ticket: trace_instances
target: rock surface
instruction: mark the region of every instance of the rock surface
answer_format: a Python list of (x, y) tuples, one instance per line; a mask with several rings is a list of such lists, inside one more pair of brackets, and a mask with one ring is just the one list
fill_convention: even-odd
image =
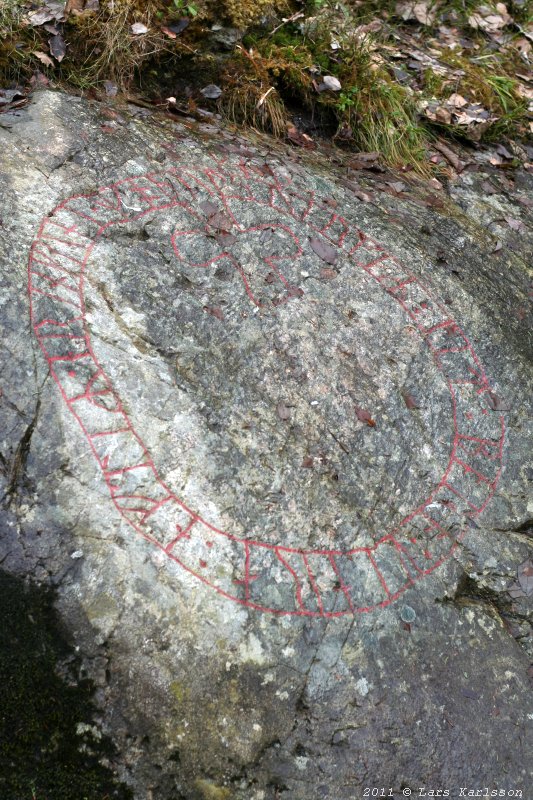
[[(532, 791), (533, 699), (528, 671), (533, 655), (531, 629), (532, 591), (506, 591), (530, 556), (532, 519), (530, 294), (531, 210), (479, 190), (483, 175), (465, 175), (439, 210), (387, 196), (374, 204), (357, 199), (334, 166), (297, 157), (255, 136), (243, 144), (230, 134), (130, 110), (118, 111), (48, 91), (37, 94), (29, 108), (0, 117), (2, 394), (0, 400), (1, 568), (57, 587), (59, 609), (97, 687), (102, 726), (120, 748), (119, 773), (139, 798), (202, 800), (350, 800), (377, 786), (396, 799), (425, 786), (459, 796), (461, 787)], [(522, 228), (504, 247), (495, 248), (488, 221), (521, 215)], [(524, 197), (533, 182), (522, 175)]]

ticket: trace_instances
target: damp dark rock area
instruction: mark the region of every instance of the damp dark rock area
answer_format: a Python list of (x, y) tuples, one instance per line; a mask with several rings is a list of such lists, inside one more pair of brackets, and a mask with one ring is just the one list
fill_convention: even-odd
[(0, 575), (0, 604), (2, 619), (0, 634), (0, 694), (1, 716), (0, 739), (0, 790), (3, 798), (42, 798), (46, 800), (66, 800), (114, 798), (128, 800), (132, 797), (131, 790), (118, 784), (111, 765), (117, 753), (110, 739), (103, 735), (97, 723), (98, 712), (93, 700), (94, 686), (84, 673), (79, 656), (69, 641), (63, 624), (54, 608), (51, 590), (2, 571)]
[(442, 179), (349, 166), (352, 155), (325, 146), (312, 151), (251, 131), (239, 132), (218, 119), (179, 118), (118, 99), (98, 102), (44, 89), (0, 115), (0, 538), (1, 675), (0, 789), (2, 800), (348, 800), (368, 796), (484, 796), (531, 797), (533, 730), (533, 598), (532, 331), (533, 174), (524, 167), (497, 165), (490, 149), (474, 162)]

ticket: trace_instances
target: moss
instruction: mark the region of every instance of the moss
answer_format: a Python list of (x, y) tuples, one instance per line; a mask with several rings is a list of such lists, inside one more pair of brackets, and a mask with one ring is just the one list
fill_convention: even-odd
[[(255, 39), (254, 61), (257, 70), (262, 70), (264, 86), (272, 85), (277, 90), (279, 97), (289, 108), (294, 104), (307, 110), (312, 118), (321, 119), (323, 124), (333, 123), (338, 139), (354, 147), (365, 150), (377, 150), (388, 163), (396, 165), (410, 164), (423, 171), (425, 133), (417, 123), (417, 110), (414, 97), (405, 89), (394, 81), (384, 65), (376, 60), (370, 42), (348, 33), (343, 39), (341, 55), (331, 51), (328, 18), (325, 14), (320, 23), (297, 37), (291, 29), (284, 35)], [(343, 90), (339, 93), (316, 91), (324, 73), (339, 78)]]
[[(86, 681), (75, 680), (79, 665), (70, 650), (60, 627), (53, 605), (53, 596), (47, 591), (0, 572), (0, 606), (2, 614), (2, 625), (0, 632), (0, 796), (8, 800), (110, 800), (114, 798), (125, 800), (132, 796), (127, 788), (116, 783), (110, 770), (102, 765), (101, 760), (112, 756), (113, 748), (110, 742), (95, 729), (92, 720), (95, 710), (92, 704), (92, 686)], [(68, 663), (71, 675), (68, 684), (57, 672), (58, 662)]]
[(396, 166), (409, 164), (423, 169), (426, 136), (423, 130), (417, 123), (417, 110), (415, 98), (409, 91), (394, 81), (384, 64), (376, 60), (368, 42), (354, 39), (337, 73), (343, 88), (336, 101), (336, 111), (341, 129), (349, 130), (357, 146), (364, 150), (380, 152), (384, 160)]
[(189, 696), (189, 689), (180, 682), (178, 681), (173, 681), (170, 685), (170, 690), (173, 696), (177, 703), (181, 705), (186, 702)]
[[(97, 12), (70, 13), (61, 29), (68, 48), (62, 62), (51, 67), (44, 65), (36, 53), (49, 53), (49, 34), (43, 26), (32, 27), (25, 22), (23, 12), (27, 13), (28, 5), (15, 0), (7, 0), (7, 6), (0, 1), (0, 82), (4, 84), (29, 78), (36, 69), (45, 72), (57, 82), (84, 89), (93, 89), (105, 80), (114, 80), (122, 90), (130, 89), (136, 80), (142, 79), (142, 68), (152, 66), (165, 54), (187, 48), (177, 41), (173, 42), (161, 29), (161, 24), (183, 14), (164, 0), (101, 0)], [(148, 34), (137, 36), (132, 34), (131, 25), (141, 20), (148, 28)]]
[(230, 800), (231, 796), (231, 791), (227, 788), (218, 786), (211, 782), (205, 779), (197, 779), (194, 785), (201, 799), (202, 800)]
[(446, 92), (442, 92), (444, 98), (454, 92), (461, 94), (470, 102), (479, 103), (497, 117), (498, 121), (489, 128), (484, 136), (485, 141), (495, 140), (505, 134), (519, 134), (521, 125), (527, 118), (527, 101), (517, 93), (517, 82), (514, 77), (515, 63), (507, 55), (504, 59), (498, 54), (481, 52), (473, 59), (460, 52), (449, 50), (441, 54), (441, 60), (458, 71), (459, 76), (453, 86)]
[(216, 5), (215, 18), (221, 14), (233, 25), (238, 28), (244, 29), (257, 22), (263, 18), (277, 12), (284, 13), (288, 12), (289, 8), (289, 4), (287, 0), (220, 0)]
[(87, 615), (90, 622), (103, 619), (110, 616), (112, 617), (117, 615), (118, 611), (118, 605), (116, 600), (111, 595), (104, 593), (97, 596), (87, 609)]
[(446, 81), (444, 77), (438, 74), (431, 68), (427, 68), (424, 72), (423, 77), (423, 90), (429, 97), (433, 96), (437, 97), (441, 96), (446, 85)]

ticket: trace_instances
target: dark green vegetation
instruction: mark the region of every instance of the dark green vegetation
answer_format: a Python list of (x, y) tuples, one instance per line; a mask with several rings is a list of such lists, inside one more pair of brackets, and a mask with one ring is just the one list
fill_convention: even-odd
[[(126, 800), (132, 796), (129, 790), (115, 783), (112, 772), (99, 762), (112, 754), (112, 746), (93, 726), (92, 688), (88, 681), (78, 680), (79, 665), (69, 649), (58, 623), (50, 592), (0, 571), (0, 607), (2, 618), (0, 630), (0, 797), (4, 800)], [(60, 663), (65, 676), (61, 678), (57, 671)]]
[[(198, 107), (221, 112), (232, 121), (284, 136), (292, 125), (312, 139), (326, 135), (347, 149), (379, 152), (383, 163), (427, 171), (427, 147), (435, 136), (442, 135), (473, 142), (529, 139), (533, 131), (533, 95), (531, 65), (533, 57), (533, 0), (510, 0), (507, 4), (479, 0), (425, 1), (421, 2), (354, 0), (339, 3), (334, 0), (155, 0), (68, 0), (64, 17), (36, 25), (31, 13), (46, 7), (46, 1), (4, 0), (0, 13), (0, 87), (30, 79), (38, 69), (46, 81), (98, 96), (111, 81), (124, 94), (168, 106), (172, 112), (195, 114)], [(221, 88), (220, 98), (206, 100), (200, 90), (212, 82)], [(324, 84), (323, 77), (336, 78), (335, 88)], [(131, 26), (142, 26), (144, 33), (135, 33)]]

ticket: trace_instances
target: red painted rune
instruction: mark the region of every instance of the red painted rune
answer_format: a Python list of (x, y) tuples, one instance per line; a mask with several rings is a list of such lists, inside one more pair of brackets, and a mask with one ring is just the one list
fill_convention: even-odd
[[(67, 198), (44, 219), (32, 246), (29, 262), (29, 294), (33, 329), (65, 404), (78, 423), (101, 470), (112, 504), (134, 530), (202, 583), (241, 605), (278, 614), (330, 617), (363, 612), (391, 604), (408, 588), (432, 572), (450, 556), (472, 519), (481, 513), (493, 497), (502, 469), (504, 418), (491, 401), (491, 384), (465, 332), (417, 278), (373, 240), (329, 206), (327, 224), (323, 222), (324, 202), (313, 193), (279, 179), (274, 171), (221, 159), (211, 168), (177, 168), (120, 181), (95, 193)], [(199, 508), (192, 508), (170, 488), (136, 429), (106, 371), (95, 355), (86, 314), (86, 294), (93, 290), (86, 280), (94, 247), (112, 226), (134, 223), (159, 213), (176, 222), (170, 239), (178, 262), (200, 269), (214, 269), (223, 264), (239, 273), (242, 288), (253, 307), (265, 308), (261, 295), (232, 252), (240, 239), (260, 237), (267, 226), (273, 237), (280, 236), (283, 256), (264, 256), (264, 275), (280, 289), (276, 306), (303, 297), (302, 289), (289, 280), (286, 265), (297, 261), (303, 253), (302, 231), (313, 248), (330, 266), (338, 259), (355, 271), (360, 269), (400, 306), (410, 326), (423, 341), (450, 392), (450, 450), (447, 466), (427, 497), (392, 530), (386, 531), (373, 546), (329, 549), (287, 547), (262, 541), (260, 529), (244, 537), (213, 526)], [(235, 208), (271, 208), (279, 222), (275, 225), (241, 224)], [(181, 208), (198, 221), (188, 231), (179, 226)], [(457, 504), (469, 511), (458, 526)], [(192, 252), (205, 254), (193, 259)]]

